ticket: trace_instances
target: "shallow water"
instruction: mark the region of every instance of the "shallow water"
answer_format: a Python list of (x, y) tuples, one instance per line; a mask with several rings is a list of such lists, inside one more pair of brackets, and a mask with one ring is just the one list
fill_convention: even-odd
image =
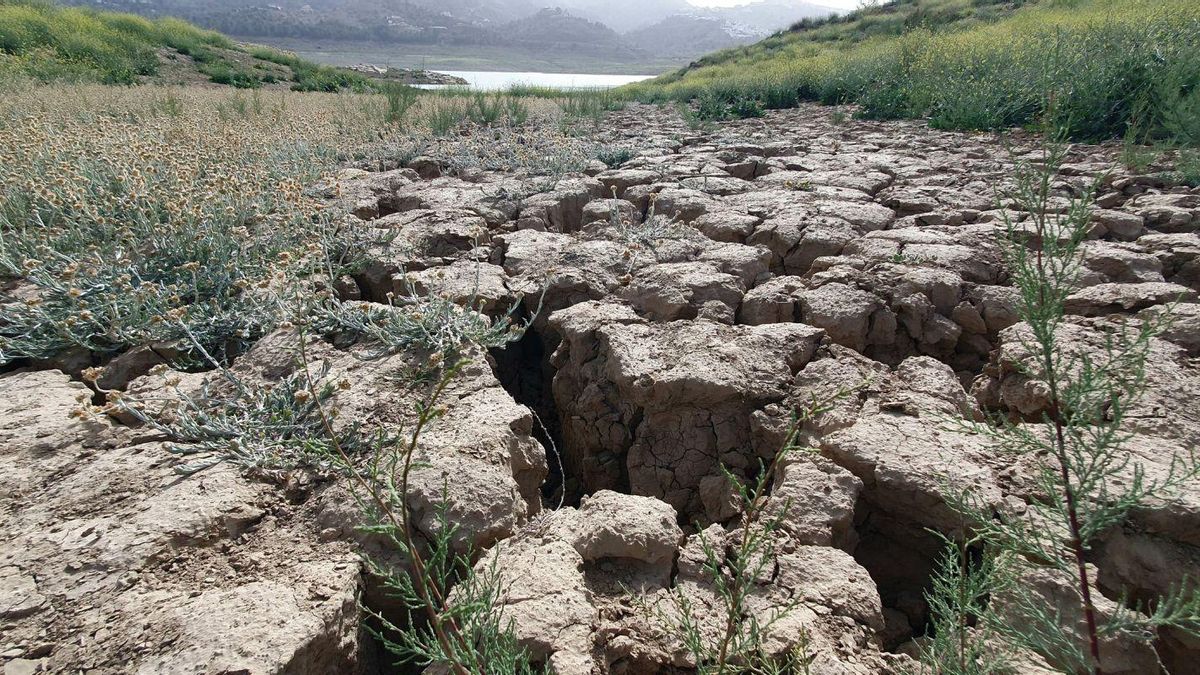
[[(622, 75), (600, 74), (520, 72), (486, 71), (464, 71), (438, 70), (436, 71), (466, 79), (469, 87), (482, 90), (502, 90), (518, 84), (539, 86), (564, 89), (610, 88), (650, 78), (653, 75)], [(417, 85), (423, 88), (436, 89), (447, 85)]]

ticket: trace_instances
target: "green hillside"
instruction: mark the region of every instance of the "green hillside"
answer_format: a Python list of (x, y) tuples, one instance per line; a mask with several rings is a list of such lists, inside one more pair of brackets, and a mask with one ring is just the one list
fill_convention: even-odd
[(56, 6), (39, 0), (0, 0), (0, 73), (16, 74), (44, 81), (70, 80), (120, 84), (131, 84), (150, 81), (184, 84), (208, 81), (247, 89), (266, 85), (289, 86), (293, 89), (330, 91), (366, 85), (366, 79), (352, 72), (315, 64), (271, 48), (236, 43), (219, 33), (203, 30), (181, 20), (170, 18), (151, 20), (134, 15)]
[(1200, 141), (1200, 5), (1190, 0), (897, 0), (826, 20), (804, 22), (753, 45), (714, 53), (681, 70), (626, 88), (626, 94), (645, 101), (715, 99), (728, 103), (751, 99), (771, 108), (791, 107), (802, 101), (859, 104), (859, 115), (868, 118), (928, 117), (934, 127), (962, 129), (999, 128), (1048, 121), (1079, 139), (1113, 138), (1129, 133), (1180, 138), (1193, 144)]

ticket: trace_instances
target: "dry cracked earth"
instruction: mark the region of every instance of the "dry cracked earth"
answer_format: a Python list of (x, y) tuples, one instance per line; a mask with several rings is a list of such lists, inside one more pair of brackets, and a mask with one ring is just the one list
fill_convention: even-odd
[[(425, 462), (408, 501), (423, 532), (434, 526), (433, 505), (447, 488), (452, 520), (503, 572), (505, 612), (529, 653), (561, 674), (689, 672), (686, 654), (644, 610), (675, 588), (701, 607), (715, 607), (712, 588), (701, 572), (697, 529), (719, 542), (737, 536), (735, 502), (719, 465), (746, 476), (778, 451), (792, 415), (812, 397), (862, 384), (805, 427), (815, 453), (793, 455), (774, 475), (770, 503), (784, 512), (776, 560), (750, 599), (755, 613), (801, 601), (766, 637), (773, 650), (795, 646), (803, 635), (812, 673), (899, 673), (912, 665), (912, 642), (928, 621), (923, 592), (940, 545), (930, 530), (953, 534), (962, 524), (940, 497), (946, 484), (972, 488), (998, 512), (1020, 513), (1034, 494), (1032, 460), (1004, 455), (951, 422), (996, 413), (1033, 418), (1047, 405), (1043, 390), (1019, 370), (1021, 325), (999, 245), (1006, 213), (1016, 223), (1028, 216), (995, 195), (1012, 177), (1013, 157), (1036, 152), (1031, 137), (938, 132), (914, 122), (832, 122), (828, 108), (803, 107), (696, 133), (667, 111), (637, 105), (609, 117), (603, 135), (638, 151), (627, 163), (565, 177), (550, 192), (508, 201), (505, 175), (448, 176), (428, 157), (385, 171), (343, 170), (336, 191), (367, 227), (394, 233), (405, 246), (378, 250), (369, 268), (339, 284), (342, 296), (377, 302), (408, 287), (469, 301), (497, 317), (518, 302), (532, 329), (505, 350), (477, 357), (447, 391), (447, 414), (428, 429), (419, 451)], [(361, 604), (388, 610), (360, 564), (360, 550), (380, 545), (355, 530), (361, 519), (342, 482), (296, 475), (281, 483), (251, 479), (228, 464), (180, 478), (160, 436), (119, 420), (70, 418), (84, 385), (58, 369), (27, 370), (0, 375), (0, 657), (5, 673), (368, 673), (388, 671), (387, 660), (360, 628)], [(1069, 298), (1068, 349), (1096, 349), (1111, 328), (1179, 301), (1174, 328), (1152, 342), (1148, 395), (1130, 415), (1136, 433), (1128, 448), (1152, 476), (1200, 438), (1200, 192), (1120, 168), (1117, 147), (1077, 145), (1054, 182), (1061, 195), (1080, 192), (1100, 175), (1081, 288)], [(1118, 589), (1153, 595), (1200, 568), (1200, 485), (1190, 485), (1179, 500), (1139, 511), (1092, 552), (1102, 612), (1114, 612)], [(310, 349), (350, 386), (336, 395), (341, 417), (387, 428), (405, 422), (419, 393), (399, 383), (406, 356), (364, 361), (354, 346), (320, 343)], [(233, 370), (252, 381), (276, 381), (295, 369), (296, 333), (279, 330), (237, 359)], [(1159, 672), (1154, 650), (1114, 641), (1104, 645), (1112, 674)], [(1195, 673), (1200, 644), (1184, 635), (1163, 634), (1155, 645), (1169, 673)], [(135, 359), (117, 359), (107, 374), (147, 396), (163, 388), (171, 374), (145, 374)], [(184, 388), (201, 386), (205, 374), (179, 374)], [(1051, 597), (1066, 590), (1044, 579), (1037, 591)], [(671, 220), (640, 225), (650, 210)], [(1051, 672), (1032, 660), (1022, 672)]]

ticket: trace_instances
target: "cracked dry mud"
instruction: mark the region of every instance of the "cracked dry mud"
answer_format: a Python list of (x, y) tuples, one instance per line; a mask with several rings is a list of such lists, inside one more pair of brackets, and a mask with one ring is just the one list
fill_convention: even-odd
[[(687, 655), (644, 610), (675, 587), (703, 608), (715, 600), (702, 572), (697, 527), (715, 542), (737, 538), (733, 496), (719, 465), (745, 476), (778, 451), (791, 417), (811, 396), (866, 382), (805, 429), (817, 453), (793, 456), (774, 476), (770, 508), (786, 510), (773, 577), (756, 586), (750, 609), (764, 614), (799, 597), (799, 606), (767, 636), (771, 649), (790, 649), (804, 635), (813, 673), (903, 673), (927, 617), (922, 594), (939, 544), (929, 530), (951, 533), (962, 525), (940, 496), (946, 484), (972, 488), (998, 512), (1021, 512), (1033, 494), (1031, 466), (954, 427), (953, 420), (1001, 411), (1026, 420), (1045, 408), (1044, 393), (1019, 371), (1021, 325), (998, 242), (1006, 216), (1019, 224), (1026, 215), (994, 197), (1012, 177), (1012, 159), (997, 135), (936, 132), (918, 123), (831, 122), (828, 108), (808, 106), (694, 133), (671, 112), (637, 105), (609, 116), (601, 136), (637, 150), (626, 164), (565, 177), (552, 191), (515, 202), (496, 197), (503, 175), (452, 176), (424, 157), (389, 172), (342, 171), (336, 182), (352, 214), (408, 246), (376, 251), (370, 268), (338, 285), (341, 295), (376, 302), (410, 283), (418, 292), (476, 301), (493, 316), (520, 301), (533, 329), (505, 351), (476, 357), (447, 393), (448, 413), (430, 428), (418, 450), (425, 462), (409, 500), (420, 529), (432, 528), (432, 505), (446, 488), (462, 540), (484, 548), (482, 565), (496, 559), (507, 583), (504, 609), (531, 655), (563, 674), (688, 672)], [(85, 387), (58, 370), (30, 370), (0, 374), (0, 657), (7, 675), (43, 671), (81, 673), (372, 673), (388, 663), (360, 629), (360, 602), (386, 608), (358, 561), (360, 548), (379, 546), (354, 530), (360, 518), (343, 484), (297, 476), (283, 485), (253, 480), (224, 465), (181, 479), (160, 439), (145, 429), (67, 416)], [(1112, 327), (1177, 302), (1178, 323), (1152, 344), (1148, 395), (1129, 416), (1136, 434), (1128, 446), (1149, 473), (1167, 470), (1170, 455), (1200, 443), (1200, 192), (1123, 170), (1115, 147), (1077, 145), (1055, 181), (1063, 195), (1100, 179), (1080, 290), (1070, 297), (1066, 349), (1093, 350)], [(1093, 552), (1102, 612), (1113, 612), (1118, 589), (1157, 593), (1200, 569), (1200, 485), (1189, 485), (1179, 500), (1139, 511)], [(389, 429), (406, 422), (419, 392), (398, 385), (407, 356), (363, 362), (351, 347), (320, 343), (311, 349), (351, 385), (336, 395), (341, 419)], [(279, 330), (237, 359), (234, 369), (245, 378), (274, 382), (293, 370), (298, 335)], [(1169, 672), (1193, 673), (1200, 644), (1184, 635), (1164, 633), (1155, 644)], [(1144, 646), (1105, 643), (1111, 673), (1156, 673), (1155, 654)], [(144, 395), (163, 389), (165, 379), (118, 358), (105, 375)], [(640, 221), (650, 209), (675, 221), (654, 240), (640, 240), (609, 216)], [(1034, 151), (1036, 140), (1014, 132), (1007, 139), (1017, 156)], [(1047, 597), (1065, 591), (1052, 580), (1029, 579)], [(183, 374), (182, 388), (199, 388), (205, 374)]]

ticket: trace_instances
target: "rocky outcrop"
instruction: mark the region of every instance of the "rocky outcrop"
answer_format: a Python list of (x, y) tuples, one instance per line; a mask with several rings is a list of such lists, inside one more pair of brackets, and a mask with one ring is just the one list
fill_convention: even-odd
[(97, 418), (71, 420), (70, 412), (90, 400), (85, 388), (59, 372), (41, 371), (0, 376), (5, 428), (0, 454), (5, 479), (14, 481), (5, 498), (3, 535), (0, 539), (0, 620), (5, 627), (5, 654), (52, 672), (86, 670), (99, 673), (222, 672), (353, 672), (365, 664), (360, 642), (359, 562), (345, 542), (317, 540), (302, 508), (290, 507), (270, 486), (245, 479), (232, 466), (218, 466), (188, 480), (175, 474), (163, 444)]
[[(72, 412), (91, 403), (88, 390), (59, 372), (39, 371), (0, 377), (5, 399), (3, 453), (8, 513), (0, 546), (0, 568), (6, 581), (0, 603), (16, 656), (31, 657), (53, 671), (87, 668), (96, 672), (354, 672), (375, 666), (360, 637), (362, 570), (353, 546), (360, 517), (347, 494), (301, 486), (287, 494), (269, 484), (245, 478), (233, 463), (222, 463), (187, 478), (178, 475), (163, 442), (89, 415), (72, 421)], [(539, 489), (547, 472), (545, 451), (530, 435), (533, 423), (529, 410), (514, 403), (483, 362), (467, 368), (449, 396), (454, 404), (425, 434), (409, 500), (419, 531), (430, 532), (438, 526), (435, 506), (448, 499), (462, 545), (486, 546), (506, 537), (541, 508)], [(407, 358), (365, 360), (357, 347), (345, 352), (319, 340), (307, 349), (314, 363), (327, 362), (331, 379), (349, 382), (332, 403), (346, 424), (367, 420), (380, 429), (410, 419), (417, 394), (389, 384), (412, 369)], [(294, 331), (264, 337), (233, 369), (244, 383), (276, 382), (295, 371), (299, 344)], [(163, 382), (181, 377), (156, 375), (130, 385), (144, 401), (170, 392)], [(212, 394), (229, 385), (221, 375), (213, 375), (205, 385)], [(200, 392), (192, 376), (191, 393)]]
[[(481, 358), (463, 367), (458, 378), (442, 393), (446, 412), (428, 425), (417, 448), (408, 499), (417, 529), (431, 535), (438, 527), (438, 504), (449, 503), (447, 518), (455, 525), (460, 551), (482, 548), (510, 535), (521, 523), (541, 509), (540, 487), (548, 471), (545, 450), (532, 436), (533, 418), (528, 409), (515, 403), (500, 385), (487, 362)], [(395, 434), (412, 425), (415, 409), (425, 391), (397, 389), (394, 382), (410, 380), (418, 355), (396, 354), (374, 359), (371, 345), (356, 345), (343, 350), (323, 342), (308, 345), (306, 352), (309, 363), (322, 363), (329, 381), (349, 383), (328, 404), (338, 410), (336, 425), (358, 424), (361, 433)], [(277, 380), (295, 371), (300, 345), (296, 332), (286, 330), (263, 338), (233, 371), (248, 380)]]
[(554, 395), (562, 417), (567, 474), (576, 477), (579, 492), (613, 489), (662, 498), (689, 518), (715, 519), (721, 512), (721, 489), (701, 491), (702, 484), (712, 488), (722, 463), (749, 470), (744, 453), (750, 437), (749, 416), (755, 408), (783, 398), (791, 378), (812, 356), (824, 331), (801, 324), (772, 324), (760, 326), (727, 326), (703, 321), (649, 324), (624, 307), (587, 302), (553, 314), (550, 321), (563, 340), (552, 361), (558, 371), (554, 379)]

